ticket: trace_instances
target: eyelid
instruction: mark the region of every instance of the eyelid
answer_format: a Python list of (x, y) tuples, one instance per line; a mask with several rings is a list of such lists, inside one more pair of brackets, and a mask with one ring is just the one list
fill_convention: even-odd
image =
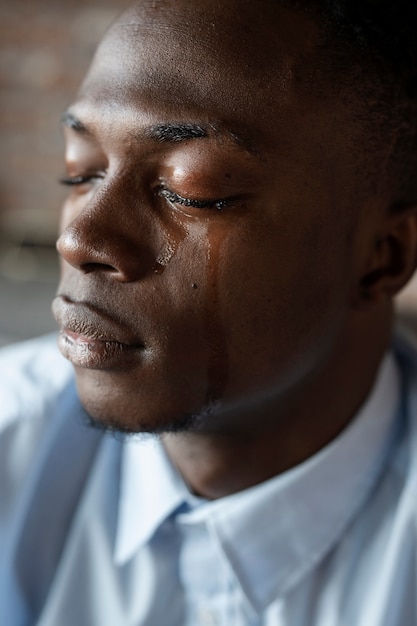
[[(165, 199), (172, 204), (191, 208), (204, 209), (214, 209), (221, 210), (229, 206), (238, 200), (237, 196), (232, 197), (211, 199), (198, 199), (185, 197), (161, 185), (156, 188), (156, 194)], [(61, 178), (59, 182), (64, 185), (77, 187), (82, 185), (91, 183), (93, 181), (103, 179), (105, 175), (105, 172), (84, 175), (69, 176)]]
[(85, 175), (68, 176), (60, 178), (59, 181), (61, 184), (69, 186), (75, 186), (89, 183), (91, 181), (104, 178), (105, 173), (103, 172), (101, 173), (97, 173)]
[(228, 206), (236, 198), (205, 199), (201, 200), (183, 197), (177, 193), (172, 191), (166, 187), (160, 185), (157, 189), (157, 195), (165, 198), (173, 204), (178, 204), (182, 206), (203, 209), (210, 209), (215, 208), (220, 210)]

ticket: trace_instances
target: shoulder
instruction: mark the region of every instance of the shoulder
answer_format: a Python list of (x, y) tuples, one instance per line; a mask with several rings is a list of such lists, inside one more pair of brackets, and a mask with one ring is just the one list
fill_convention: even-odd
[[(5, 347), (0, 350), (0, 472), (1, 476), (20, 480), (28, 470), (30, 464), (50, 424), (59, 412), (65, 390), (72, 386), (72, 367), (60, 354), (56, 346), (56, 337), (51, 335)], [(0, 480), (3, 490), (3, 481)]]
[(8, 527), (25, 485), (29, 488), (41, 471), (51, 450), (61, 457), (69, 441), (66, 433), (72, 422), (76, 420), (79, 403), (73, 381), (72, 367), (60, 354), (56, 346), (56, 336), (47, 336), (5, 347), (0, 350), (0, 499), (2, 503), (0, 514), (0, 536), (3, 526)]
[(416, 329), (401, 322), (396, 328), (392, 346), (399, 367), (400, 377), (401, 402), (399, 413), (401, 417), (402, 430), (400, 453), (395, 460), (395, 465), (398, 471), (403, 475), (403, 479), (417, 496), (417, 334)]
[[(57, 349), (55, 336), (48, 336), (0, 349), (0, 576), (7, 583), (22, 585), (22, 598), (31, 598), (35, 577), (38, 590), (44, 588), (49, 576), (57, 565), (70, 523), (75, 512), (99, 443), (99, 435), (92, 429), (87, 429), (82, 421), (82, 408), (76, 392), (71, 365), (65, 361)], [(2, 618), (10, 604), (15, 612), (15, 596), (7, 594), (7, 584), (0, 591), (0, 623), (6, 623)], [(28, 558), (38, 564), (37, 568), (28, 569)], [(45, 540), (48, 536), (47, 557), (45, 562)]]
[(60, 394), (72, 378), (72, 367), (61, 355), (56, 346), (56, 338), (54, 334), (8, 346), (0, 349), (0, 433), (14, 422), (40, 419), (47, 413), (50, 406)]

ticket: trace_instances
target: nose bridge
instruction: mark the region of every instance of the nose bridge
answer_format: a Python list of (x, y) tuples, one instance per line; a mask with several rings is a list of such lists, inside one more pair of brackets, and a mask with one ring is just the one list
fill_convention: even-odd
[(64, 228), (57, 242), (58, 252), (67, 262), (83, 272), (104, 271), (111, 273), (114, 278), (123, 281), (134, 281), (150, 270), (154, 261), (157, 235), (156, 230), (156, 219), (152, 217), (152, 211), (143, 198), (135, 195), (129, 190), (129, 185), (121, 180), (102, 184), (81, 209), (69, 201), (65, 211), (68, 223)]

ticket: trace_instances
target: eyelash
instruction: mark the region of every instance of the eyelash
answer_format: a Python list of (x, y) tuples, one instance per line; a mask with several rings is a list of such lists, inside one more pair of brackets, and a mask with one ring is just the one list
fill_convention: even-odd
[[(218, 210), (222, 210), (230, 204), (230, 201), (226, 199), (206, 200), (198, 200), (184, 197), (164, 187), (159, 187), (157, 190), (158, 195), (166, 199), (173, 204), (177, 204), (182, 206), (203, 209), (210, 209), (215, 208)], [(85, 184), (102, 177), (96, 176), (76, 176), (74, 177), (69, 177), (60, 179), (60, 183), (67, 186), (75, 186)]]
[(171, 191), (167, 188), (159, 187), (158, 190), (158, 194), (166, 199), (173, 204), (178, 204), (182, 206), (203, 209), (210, 209), (215, 208), (220, 211), (229, 205), (230, 201), (225, 199), (209, 200), (199, 200), (187, 198), (183, 197), (176, 193)]
[(75, 186), (80, 185), (91, 182), (93, 180), (95, 180), (102, 177), (96, 175), (92, 176), (79, 176), (63, 178), (59, 180), (60, 183), (67, 186)]

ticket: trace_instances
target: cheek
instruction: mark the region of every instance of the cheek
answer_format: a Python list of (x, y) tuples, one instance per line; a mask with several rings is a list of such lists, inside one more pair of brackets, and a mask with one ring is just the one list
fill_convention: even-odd
[(195, 225), (179, 245), (175, 256), (166, 270), (161, 282), (165, 293), (163, 310), (166, 321), (166, 335), (170, 343), (168, 350), (171, 354), (179, 352), (183, 370), (198, 376), (205, 388), (203, 404), (212, 403), (223, 397), (229, 379), (228, 330), (224, 324), (221, 289), (223, 265), (222, 251), (227, 248), (227, 230), (215, 228), (208, 222)]
[(228, 385), (230, 375), (228, 326), (223, 317), (223, 297), (221, 285), (224, 280), (222, 273), (223, 254), (228, 248), (227, 230), (217, 232), (209, 228), (207, 232), (206, 271), (206, 293), (203, 305), (204, 327), (205, 340), (207, 347), (208, 360), (207, 371), (207, 391), (206, 402), (210, 403), (222, 398)]
[(219, 264), (217, 292), (219, 323), (222, 327), (229, 370), (228, 391), (232, 394), (245, 390), (265, 388), (269, 385), (285, 386), (295, 379), (299, 378), (318, 363), (331, 348), (346, 319), (349, 303), (349, 252), (333, 243), (338, 240), (333, 229), (315, 229), (313, 225), (301, 233), (293, 227), (292, 234), (284, 237), (271, 235), (271, 229), (262, 229), (263, 237), (256, 237), (256, 229), (250, 234), (234, 233), (224, 242)]

